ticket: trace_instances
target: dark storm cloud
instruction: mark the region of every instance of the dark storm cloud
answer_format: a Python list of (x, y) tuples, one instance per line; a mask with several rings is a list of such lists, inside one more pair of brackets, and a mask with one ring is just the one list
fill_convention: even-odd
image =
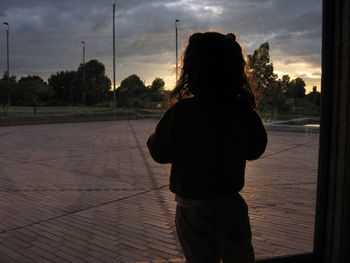
[[(316, 67), (320, 65), (321, 39), (321, 0), (201, 0), (126, 0), (117, 2), (116, 30), (117, 34), (116, 50), (119, 70), (130, 74), (143, 71), (142, 65), (151, 64), (169, 68), (174, 59), (174, 18), (180, 19), (179, 28), (180, 43), (183, 48), (190, 33), (197, 31), (216, 30), (236, 33), (249, 54), (266, 40), (270, 42), (272, 59), (277, 59), (286, 64), (298, 62), (307, 63)], [(0, 21), (9, 21), (11, 29), (11, 70), (15, 75), (38, 74), (46, 78), (51, 74), (59, 70), (76, 69), (81, 61), (82, 51), (80, 41), (86, 41), (86, 59), (96, 58), (106, 65), (107, 73), (111, 73), (112, 31), (112, 8), (113, 0), (15, 0), (1, 0), (0, 5)], [(5, 26), (1, 24), (0, 37), (0, 72), (5, 70)], [(134, 65), (135, 69), (131, 68), (120, 69), (127, 64)]]
[[(262, 42), (269, 41), (271, 49), (271, 54), (275, 57), (286, 60), (298, 60), (302, 59), (305, 63), (315, 64), (320, 65), (321, 39), (321, 1), (315, 0), (304, 1), (298, 0), (292, 1), (276, 0), (274, 1), (242, 1), (239, 3), (235, 1), (236, 6), (232, 6), (233, 13), (230, 17), (230, 9), (225, 9), (224, 21), (222, 22), (229, 31), (230, 26), (236, 30), (250, 53)], [(310, 59), (305, 58), (306, 54)]]

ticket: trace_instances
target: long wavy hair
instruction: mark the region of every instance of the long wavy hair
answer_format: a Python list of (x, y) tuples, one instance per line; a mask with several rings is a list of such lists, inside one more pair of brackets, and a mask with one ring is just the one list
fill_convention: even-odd
[(231, 104), (235, 101), (239, 101), (248, 104), (252, 107), (255, 107), (255, 101), (250, 82), (248, 81), (246, 63), (243, 56), (241, 47), (236, 40), (236, 36), (233, 33), (223, 34), (216, 32), (206, 32), (204, 33), (195, 33), (190, 36), (188, 44), (184, 52), (183, 56), (180, 76), (176, 85), (171, 94), (171, 99), (173, 103), (181, 100), (186, 97), (202, 97), (208, 99), (214, 104), (223, 104), (227, 103)]

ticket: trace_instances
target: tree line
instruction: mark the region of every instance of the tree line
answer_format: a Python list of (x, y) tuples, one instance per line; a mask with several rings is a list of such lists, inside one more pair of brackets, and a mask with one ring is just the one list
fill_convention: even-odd
[[(40, 76), (31, 75), (22, 77), (17, 81), (15, 76), (8, 77), (6, 73), (0, 80), (0, 102), (3, 109), (3, 113), (6, 114), (10, 106), (32, 106), (35, 114), (39, 106), (103, 106), (112, 107), (113, 96), (113, 92), (110, 79), (105, 75), (105, 66), (100, 62), (96, 60), (91, 60), (84, 64), (80, 64), (77, 70), (67, 71), (61, 71), (51, 75), (46, 83)], [(117, 107), (126, 107), (157, 108), (166, 107), (166, 102), (169, 92), (164, 90), (164, 81), (160, 78), (156, 78), (150, 86), (146, 86), (144, 82), (135, 74), (124, 79), (116, 90)]]
[(291, 79), (289, 75), (283, 75), (280, 79), (274, 72), (273, 64), (270, 60), (269, 49), (269, 43), (267, 42), (260, 45), (260, 47), (254, 51), (253, 55), (248, 55), (248, 64), (254, 85), (254, 91), (258, 104), (258, 110), (262, 112), (295, 112), (299, 109), (303, 110), (306, 108), (309, 113), (315, 114), (319, 114), (320, 100), (320, 92), (316, 91), (318, 87), (314, 86), (312, 92), (306, 95), (305, 83), (302, 78)]
[[(71, 106), (80, 105), (113, 107), (113, 92), (110, 79), (105, 74), (105, 66), (100, 62), (94, 59), (84, 64), (80, 64), (77, 70), (67, 71), (61, 71), (51, 75), (46, 83), (40, 76), (30, 76), (22, 77), (17, 81), (15, 75), (8, 78), (6, 74), (0, 80), (0, 101), (5, 115), (10, 105), (17, 106), (33, 106), (35, 114), (38, 106)], [(312, 92), (306, 95), (305, 83), (302, 78), (291, 79), (287, 74), (279, 78), (274, 72), (273, 64), (270, 62), (269, 43), (265, 42), (248, 57), (249, 73), (252, 77), (255, 95), (257, 99), (258, 110), (262, 112), (294, 112), (301, 108), (307, 108), (315, 114), (319, 114), (320, 94), (315, 87)], [(147, 86), (137, 75), (133, 74), (123, 80), (116, 90), (116, 101), (117, 107), (162, 108), (166, 107), (170, 92), (164, 89), (165, 83), (161, 78), (155, 78), (151, 85)]]

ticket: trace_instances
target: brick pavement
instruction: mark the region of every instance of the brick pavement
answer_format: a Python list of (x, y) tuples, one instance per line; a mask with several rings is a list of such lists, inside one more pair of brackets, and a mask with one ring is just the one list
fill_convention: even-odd
[[(132, 121), (102, 122), (0, 127), (0, 263), (25, 262), (130, 262), (182, 262), (182, 253), (177, 242), (173, 221), (175, 208), (174, 197), (168, 190), (169, 165), (159, 165), (152, 161), (145, 146), (146, 140), (157, 122), (153, 120)], [(258, 258), (307, 252), (312, 250), (316, 187), (318, 140), (318, 134), (278, 132), (269, 131), (269, 147), (262, 158), (247, 164), (246, 186), (243, 195), (249, 205), (256, 253)]]

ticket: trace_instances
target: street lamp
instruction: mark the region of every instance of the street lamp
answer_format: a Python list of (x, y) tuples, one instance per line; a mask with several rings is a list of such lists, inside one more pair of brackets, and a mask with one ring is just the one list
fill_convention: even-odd
[(83, 44), (83, 79), (85, 82), (85, 41), (81, 41), (81, 44)]
[(116, 112), (116, 81), (115, 59), (115, 16), (116, 4), (116, 0), (115, 1), (113, 5), (113, 106), (115, 110), (115, 114)]
[(85, 92), (85, 41), (81, 41), (81, 44), (83, 44), (83, 66), (82, 64), (83, 70), (83, 87), (82, 98), (82, 102), (85, 103), (85, 95), (86, 97)]
[(3, 22), (3, 24), (7, 25), (7, 70), (6, 72), (8, 82), (10, 79), (9, 64), (9, 23), (7, 22)]
[(177, 23), (181, 21), (177, 19), (175, 21), (175, 26), (176, 42), (176, 84), (178, 80), (178, 32)]

